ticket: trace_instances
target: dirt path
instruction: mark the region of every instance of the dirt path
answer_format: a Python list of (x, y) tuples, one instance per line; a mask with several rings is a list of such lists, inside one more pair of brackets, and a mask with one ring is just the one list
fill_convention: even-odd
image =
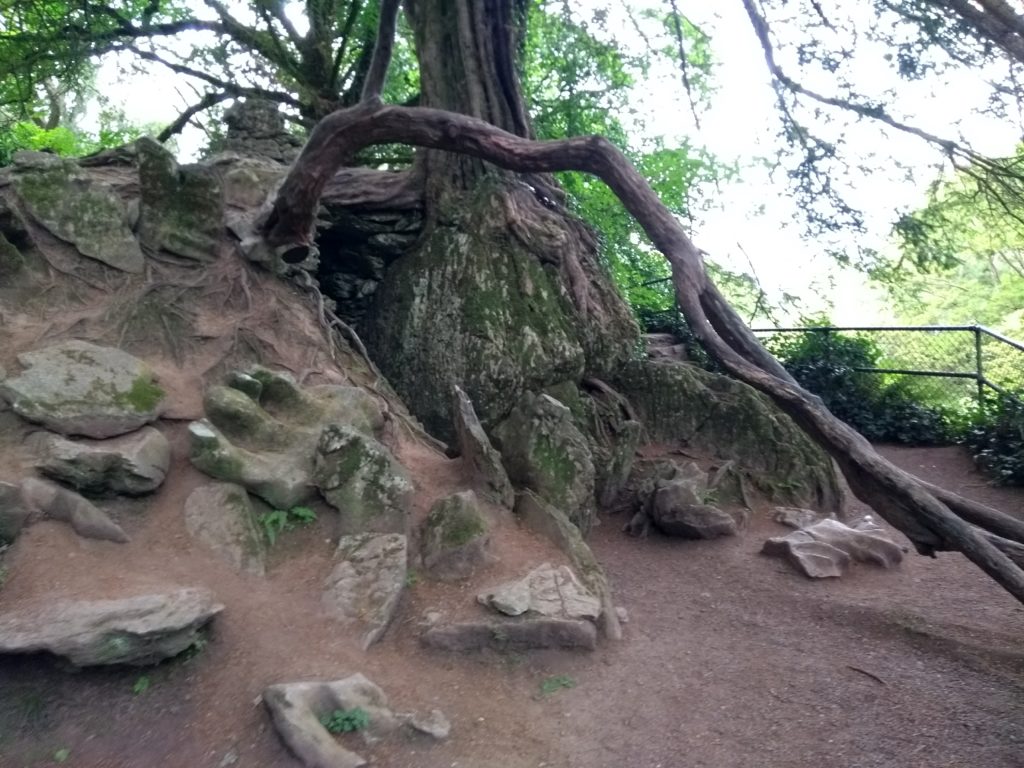
[[(687, 543), (655, 537), (640, 542), (619, 534), (620, 519), (610, 518), (591, 540), (631, 618), (624, 641), (589, 654), (483, 655), (460, 657), (423, 652), (412, 628), (436, 597), (429, 588), (413, 587), (400, 624), (368, 655), (355, 654), (330, 625), (316, 618), (315, 584), (330, 552), (319, 529), (292, 544), (310, 548), (310, 558), (281, 567), (267, 585), (219, 571), (214, 586), (228, 606), (208, 647), (191, 660), (173, 662), (148, 671), (115, 670), (68, 673), (45, 657), (0, 661), (0, 767), (51, 765), (58, 750), (69, 749), (66, 765), (97, 767), (239, 768), (295, 765), (281, 748), (256, 697), (264, 685), (284, 679), (337, 677), (361, 670), (385, 688), (399, 707), (440, 707), (453, 719), (453, 738), (437, 747), (420, 741), (365, 750), (379, 766), (436, 768), (635, 768), (856, 767), (1024, 766), (1024, 610), (959, 555), (943, 555), (935, 561), (911, 555), (894, 574), (858, 567), (840, 582), (811, 582), (757, 553), (763, 539), (782, 530), (760, 517), (740, 539)], [(908, 469), (1013, 513), (1024, 511), (1024, 492), (988, 488), (957, 449), (885, 451)], [(45, 537), (54, 554), (16, 572), (12, 592), (74, 591), (73, 576), (96, 566), (81, 544), (52, 525), (39, 525), (27, 535)], [(181, 499), (172, 498), (133, 534), (161, 572), (184, 578), (195, 568), (177, 526)], [(541, 684), (558, 680), (573, 685), (541, 695)], [(118, 565), (129, 572), (146, 565), (128, 558)], [(142, 673), (150, 680), (145, 692), (132, 692)]]

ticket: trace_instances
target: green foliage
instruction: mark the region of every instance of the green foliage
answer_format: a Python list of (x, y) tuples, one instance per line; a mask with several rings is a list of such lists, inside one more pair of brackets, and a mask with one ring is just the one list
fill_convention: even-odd
[(71, 754), (71, 750), (67, 748), (60, 748), (55, 751), (53, 755), (53, 762), (60, 764), (67, 762)]
[(856, 429), (869, 440), (917, 445), (938, 445), (951, 443), (955, 440), (954, 415), (945, 409), (921, 403), (905, 383), (877, 374), (860, 372), (856, 369), (880, 367), (882, 351), (870, 337), (823, 331), (810, 331), (799, 334), (778, 334), (765, 344), (803, 387), (821, 398), (826, 407), (837, 417)]
[(976, 416), (966, 433), (964, 441), (978, 466), (991, 475), (997, 484), (1024, 486), (1024, 402), (1018, 396), (1004, 395), (998, 397)]
[(359, 706), (348, 710), (337, 709), (320, 718), (320, 722), (330, 733), (337, 734), (355, 732), (365, 729), (371, 723), (368, 713)]
[(316, 512), (309, 507), (297, 506), (287, 510), (275, 510), (260, 514), (257, 519), (270, 545), (273, 546), (281, 533), (292, 530), (297, 525), (308, 525), (314, 522), (317, 518)]
[[(542, 0), (533, 4), (529, 14), (523, 66), (525, 95), (538, 139), (556, 139), (591, 134), (603, 135), (622, 149), (672, 212), (682, 218), (689, 218), (696, 189), (701, 185), (735, 177), (736, 169), (686, 141), (672, 144), (662, 137), (637, 138), (644, 134), (643, 117), (632, 104), (633, 86), (644, 78), (658, 59), (678, 66), (678, 49), (670, 16), (648, 12), (633, 20), (650, 45), (641, 53), (632, 53), (617, 41), (615, 30), (608, 29), (607, 13), (598, 8), (589, 19), (572, 11), (569, 4)], [(595, 228), (600, 241), (602, 257), (621, 291), (642, 320), (643, 313), (671, 311), (675, 306), (668, 265), (615, 195), (605, 184), (586, 174), (557, 173), (572, 211)], [(701, 104), (710, 92), (708, 80), (712, 63), (708, 38), (684, 17), (682, 21), (692, 93)], [(752, 295), (750, 278), (720, 271), (715, 276), (732, 298), (731, 288), (741, 286), (740, 295)]]
[(549, 676), (540, 682), (540, 693), (541, 697), (546, 697), (551, 695), (562, 689), (570, 689), (576, 687), (576, 682), (572, 677), (564, 675)]
[[(15, 152), (21, 150), (47, 151), (60, 156), (75, 157), (87, 155), (105, 149), (124, 145), (147, 133), (156, 133), (154, 126), (137, 126), (130, 124), (121, 112), (107, 108), (101, 113), (98, 131), (93, 134), (60, 125), (50, 129), (44, 128), (31, 121), (20, 121), (7, 124), (0, 134), (0, 166), (8, 165)], [(0, 128), (4, 124), (0, 119)]]
[(151, 684), (150, 678), (146, 675), (142, 675), (134, 682), (132, 689), (133, 694), (140, 695), (146, 692), (149, 688)]

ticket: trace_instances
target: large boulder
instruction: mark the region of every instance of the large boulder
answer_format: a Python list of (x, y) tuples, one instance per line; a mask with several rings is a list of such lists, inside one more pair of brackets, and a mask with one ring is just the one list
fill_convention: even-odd
[(140, 495), (152, 492), (164, 482), (170, 463), (170, 445), (161, 432), (151, 427), (145, 427), (130, 434), (105, 440), (83, 440), (73, 441), (51, 433), (37, 432), (29, 436), (28, 444), (37, 456), (36, 467), (42, 474), (67, 484), (84, 493)]
[(355, 626), (362, 634), (362, 648), (367, 648), (382, 636), (396, 612), (402, 592), (406, 586), (408, 559), (407, 539), (405, 535), (393, 533), (378, 534), (366, 533), (340, 537), (336, 553), (334, 568), (326, 580), (322, 603), (328, 615), (344, 623)]
[(467, 578), (491, 562), (489, 524), (480, 507), (473, 491), (463, 491), (438, 500), (432, 507), (422, 526), (421, 537), (421, 553), (424, 569), (433, 578), (444, 581), (454, 581)]
[(454, 386), (454, 406), (456, 435), (460, 456), (470, 473), (475, 486), (482, 495), (495, 503), (511, 508), (515, 499), (515, 493), (499, 454), (491, 443), (478, 418), (469, 398), (461, 388)]
[(326, 500), (340, 511), (343, 529), (347, 532), (387, 532), (406, 533), (413, 487), (404, 470), (387, 448), (375, 439), (346, 426), (330, 425), (323, 430), (318, 447), (315, 462), (314, 481)]
[(228, 483), (214, 483), (196, 488), (186, 500), (184, 512), (186, 527), (190, 535), (237, 569), (260, 576), (265, 573), (265, 549), (262, 535), (257, 525), (247, 492), (240, 486)]
[(577, 427), (569, 408), (550, 396), (525, 393), (507, 418), (493, 432), (510, 478), (518, 485), (532, 491), (552, 505), (564, 510), (585, 536), (589, 532), (595, 513), (595, 470), (587, 440)]
[(506, 416), (511, 406), (524, 394), (561, 381), (579, 380), (585, 371), (608, 370), (631, 355), (639, 335), (628, 308), (599, 263), (595, 238), (585, 227), (561, 212), (544, 208), (528, 187), (491, 178), (466, 193), (438, 203), (443, 207), (426, 237), (389, 268), (359, 331), (377, 363), (407, 405), (431, 433), (449, 442), (454, 438), (451, 399), (436, 397), (458, 383), (471, 399), (484, 426), (488, 430)]
[(110, 600), (47, 600), (45, 604), (23, 609), (0, 616), (0, 654), (14, 654), (46, 651), (63, 657), (78, 667), (121, 664), (149, 665), (183, 652), (199, 640), (201, 628), (224, 609), (207, 590), (195, 588)]
[(72, 244), (85, 256), (125, 272), (142, 273), (145, 263), (143, 254), (131, 228), (132, 223), (128, 208), (110, 186), (87, 175), (71, 161), (54, 160), (15, 176), (14, 187), (31, 216), (55, 236)]
[(158, 418), (164, 399), (164, 392), (154, 381), (154, 375), (145, 363), (119, 349), (99, 346), (84, 341), (72, 340), (18, 355), (18, 360), (25, 370), (20, 374), (0, 382), (0, 394), (10, 402), (14, 411), (24, 418), (66, 435), (81, 435), (94, 438), (107, 438), (133, 431)]
[(760, 491), (781, 502), (830, 511), (840, 510), (843, 500), (840, 482), (829, 457), (804, 434), (791, 419), (775, 407), (767, 398), (741, 382), (682, 363), (672, 362), (634, 361), (623, 367), (612, 381), (613, 385), (630, 400), (652, 441), (683, 444), (721, 459), (734, 461)]

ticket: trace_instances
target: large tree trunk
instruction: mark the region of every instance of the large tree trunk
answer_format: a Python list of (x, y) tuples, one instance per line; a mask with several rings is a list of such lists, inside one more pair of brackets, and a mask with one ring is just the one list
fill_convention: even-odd
[[(550, 176), (521, 176), (470, 156), (425, 149), (417, 157), (416, 177), (423, 179), (424, 223), (418, 242), (388, 270), (359, 329), (373, 357), (404, 400), (431, 432), (447, 440), (453, 436), (450, 389), (458, 383), (474, 402), (486, 427), (499, 422), (524, 392), (604, 373), (626, 358), (635, 347), (638, 333), (628, 308), (599, 264), (597, 242), (588, 228), (557, 205), (558, 189)], [(422, 104), (478, 118), (518, 136), (531, 136), (514, 61), (524, 10), (523, 0), (416, 0), (407, 4), (420, 62)]]

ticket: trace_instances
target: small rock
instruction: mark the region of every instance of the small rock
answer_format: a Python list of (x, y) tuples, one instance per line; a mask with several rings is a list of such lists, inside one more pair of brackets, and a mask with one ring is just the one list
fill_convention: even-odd
[(147, 665), (175, 656), (193, 645), (199, 637), (199, 630), (223, 609), (207, 590), (186, 588), (164, 593), (109, 600), (48, 600), (46, 604), (0, 616), (0, 653), (29, 653), (45, 651), (64, 657), (78, 667), (116, 664)]
[(488, 522), (481, 512), (474, 491), (465, 491), (437, 500), (423, 524), (421, 552), (424, 567), (431, 577), (444, 581), (453, 581), (468, 578), (477, 570), (489, 564), (492, 559), (489, 553), (490, 538)]
[(247, 492), (240, 486), (228, 483), (214, 483), (195, 489), (185, 502), (185, 523), (190, 534), (236, 568), (261, 577), (265, 572), (265, 550), (262, 537), (255, 520)]
[(360, 710), (366, 714), (368, 722), (359, 732), (368, 744), (403, 730), (427, 734), (439, 739), (447, 738), (451, 726), (441, 712), (434, 710), (425, 715), (396, 713), (389, 709), (387, 698), (381, 689), (360, 673), (334, 682), (302, 682), (272, 685), (264, 691), (262, 699), (270, 713), (278, 734), (287, 747), (303, 764), (312, 768), (359, 768), (369, 763), (361, 756), (341, 746), (321, 723), (336, 711)]
[(343, 622), (357, 625), (363, 632), (362, 648), (366, 649), (382, 636), (393, 617), (406, 582), (407, 570), (407, 541), (405, 535), (392, 533), (384, 534), (365, 533), (340, 537), (335, 557), (336, 565), (326, 580), (322, 603), (329, 615)]
[(511, 508), (515, 499), (514, 490), (502, 463), (500, 454), (494, 448), (481, 425), (470, 400), (463, 390), (456, 386), (454, 390), (454, 408), (456, 432), (460, 454), (464, 463), (470, 468), (478, 489), (485, 497), (498, 504)]
[(784, 537), (775, 537), (765, 542), (762, 549), (762, 554), (784, 558), (797, 570), (810, 578), (838, 578), (844, 573), (850, 561), (849, 556), (844, 552), (826, 543), (818, 541), (805, 532), (798, 530)]
[(54, 483), (34, 478), (25, 478), (20, 486), (22, 500), (30, 511), (36, 512), (47, 518), (68, 523), (77, 534), (83, 537), (123, 543), (130, 541), (128, 535), (103, 512), (81, 496)]
[(139, 495), (152, 492), (164, 482), (170, 463), (170, 446), (163, 434), (153, 427), (145, 427), (130, 434), (105, 440), (88, 440), (72, 441), (52, 433), (36, 432), (29, 436), (29, 444), (39, 457), (36, 466), (42, 474), (70, 485), (83, 493)]
[(780, 506), (773, 509), (772, 519), (776, 522), (798, 530), (808, 527), (824, 519), (824, 516), (812, 510), (795, 507), (782, 507)]
[(426, 629), (420, 640), (429, 647), (458, 652), (490, 648), (498, 651), (552, 648), (578, 648), (590, 650), (596, 649), (597, 631), (593, 622), (583, 620), (540, 617), (531, 617), (505, 620), (467, 622), (436, 626)]
[(19, 375), (0, 382), (0, 391), (18, 415), (62, 434), (101, 438), (113, 437), (133, 431), (158, 418), (165, 394), (154, 382), (152, 372), (142, 361), (118, 349), (98, 346), (82, 341), (67, 341), (42, 349), (18, 355), (18, 361), (26, 369)]
[(601, 613), (601, 602), (581, 585), (572, 570), (566, 566), (554, 567), (550, 564), (545, 563), (532, 571), (522, 579), (510, 582), (478, 595), (479, 602), (509, 616), (517, 616), (528, 612), (548, 617), (595, 620)]
[(625, 607), (617, 606), (615, 609), (616, 614), (621, 624), (629, 624), (629, 615), (627, 610)]

